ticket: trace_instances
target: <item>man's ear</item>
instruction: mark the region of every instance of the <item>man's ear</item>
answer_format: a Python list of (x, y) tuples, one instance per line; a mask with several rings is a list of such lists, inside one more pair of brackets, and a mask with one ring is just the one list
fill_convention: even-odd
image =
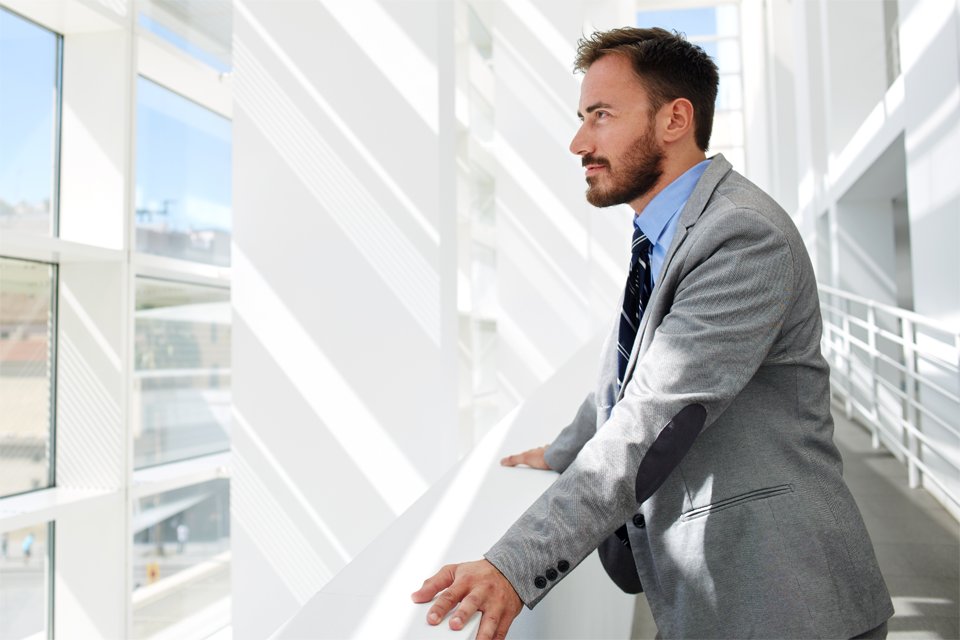
[(694, 121), (694, 111), (692, 103), (687, 98), (678, 98), (665, 104), (661, 112), (666, 126), (662, 134), (664, 142), (675, 142), (688, 135), (693, 135), (695, 126)]

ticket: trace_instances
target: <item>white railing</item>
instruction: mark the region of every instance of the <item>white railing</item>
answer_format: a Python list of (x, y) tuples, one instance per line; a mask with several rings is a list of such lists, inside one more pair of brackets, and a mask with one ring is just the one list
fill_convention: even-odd
[(821, 285), (819, 291), (824, 326), (822, 344), (824, 354), (831, 366), (831, 394), (844, 405), (847, 417), (862, 423), (870, 430), (874, 447), (882, 444), (907, 465), (910, 488), (924, 486), (956, 517), (960, 518), (960, 331), (915, 313)]

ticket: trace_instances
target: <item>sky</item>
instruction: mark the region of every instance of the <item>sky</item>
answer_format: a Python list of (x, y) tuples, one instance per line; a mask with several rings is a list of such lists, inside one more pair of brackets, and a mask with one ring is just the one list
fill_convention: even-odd
[[(229, 231), (231, 227), (231, 125), (230, 121), (151, 81), (139, 77), (137, 87), (136, 208), (160, 208), (168, 201), (168, 224), (179, 231), (214, 228)], [(55, 155), (54, 142), (57, 93), (57, 35), (6, 10), (0, 9), (0, 178), (0, 198), (10, 204), (25, 202), (37, 204), (52, 198)], [(169, 39), (170, 32), (157, 34)]]
[(0, 150), (0, 198), (12, 204), (23, 201), (38, 202), (50, 198), (52, 193), (53, 135), (57, 80), (56, 55), (57, 40), (54, 34), (4, 10), (0, 10)]

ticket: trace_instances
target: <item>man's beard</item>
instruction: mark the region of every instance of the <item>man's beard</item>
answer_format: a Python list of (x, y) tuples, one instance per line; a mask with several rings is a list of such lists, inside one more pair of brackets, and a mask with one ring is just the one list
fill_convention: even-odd
[(662, 150), (656, 146), (652, 125), (636, 142), (620, 162), (620, 167), (616, 169), (612, 168), (608, 159), (590, 155), (583, 157), (582, 165), (601, 164), (607, 167), (607, 186), (601, 186), (600, 176), (587, 177), (588, 188), (586, 192), (586, 198), (589, 203), (597, 207), (607, 207), (634, 201), (649, 192), (661, 177), (663, 156)]

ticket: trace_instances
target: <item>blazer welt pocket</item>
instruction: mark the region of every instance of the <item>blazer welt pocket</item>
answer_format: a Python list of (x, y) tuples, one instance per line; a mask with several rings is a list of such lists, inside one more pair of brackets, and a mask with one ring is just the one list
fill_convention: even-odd
[(687, 521), (706, 516), (711, 513), (750, 502), (793, 492), (794, 488), (792, 484), (784, 484), (752, 491), (712, 503), (702, 507), (698, 507), (686, 512), (681, 515), (681, 521)]

